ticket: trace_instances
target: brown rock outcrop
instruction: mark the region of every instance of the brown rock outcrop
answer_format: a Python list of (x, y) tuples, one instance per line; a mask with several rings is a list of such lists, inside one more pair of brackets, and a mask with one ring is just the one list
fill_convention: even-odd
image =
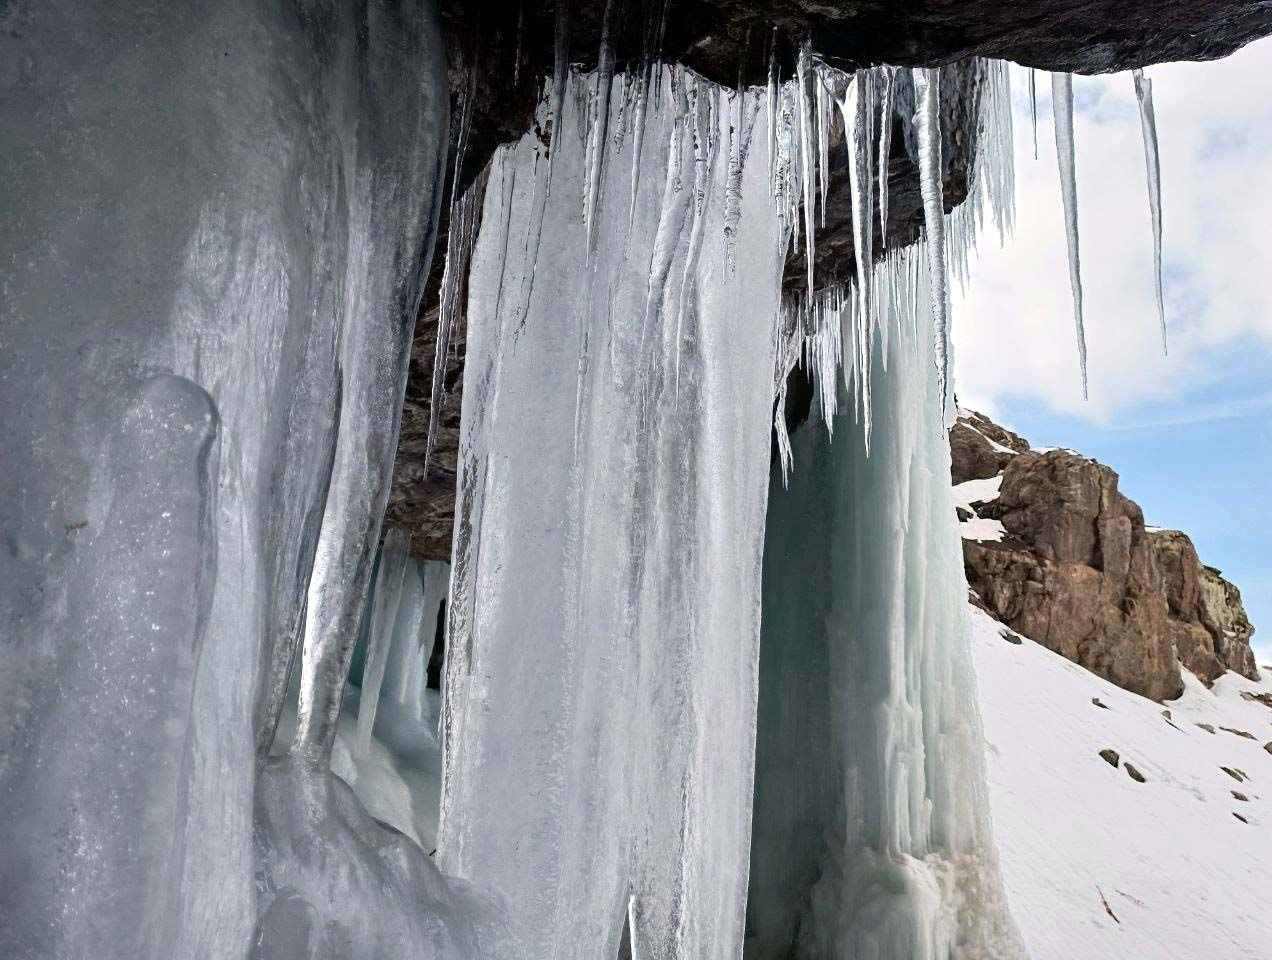
[(1201, 564), (1190, 539), (1180, 531), (1156, 529), (1148, 532), (1156, 550), (1169, 606), (1175, 645), (1181, 662), (1208, 684), (1228, 669), (1253, 679), (1258, 677), (1255, 661), (1249, 643), (1253, 630), (1242, 606), (1238, 589), (1222, 578), (1218, 570)]
[(980, 415), (963, 412), (951, 435), (952, 473), (955, 483), (997, 475), (991, 468), (1002, 462), (1000, 493), (995, 500), (971, 505), (981, 518), (999, 520), (1005, 533), (1000, 541), (964, 539), (964, 559), (969, 584), (986, 610), (1008, 626), (1126, 689), (1157, 700), (1176, 698), (1183, 690), (1180, 662), (1208, 684), (1227, 669), (1257, 678), (1249, 640), (1253, 630), (1240, 604), (1239, 592), (1213, 569), (1202, 566), (1190, 541), (1182, 532), (1147, 530), (1140, 507), (1118, 490), (1118, 475), (1107, 466), (1068, 450), (1032, 451), (1023, 440)]
[(960, 410), (958, 418), (950, 433), (952, 481), (956, 484), (973, 479), (988, 479), (1000, 473), (1015, 455), (1030, 449), (1027, 441), (974, 411)]

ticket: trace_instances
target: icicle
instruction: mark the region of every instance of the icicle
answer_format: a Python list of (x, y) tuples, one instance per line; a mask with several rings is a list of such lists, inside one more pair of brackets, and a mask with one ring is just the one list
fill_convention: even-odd
[(730, 152), (724, 211), (724, 231), (726, 250), (726, 273), (731, 277), (736, 274), (735, 252), (737, 235), (741, 221), (743, 175), (754, 130), (757, 105), (742, 92), (727, 95), (730, 118)]
[(873, 261), (873, 211), (871, 158), (874, 141), (871, 128), (873, 114), (872, 77), (869, 71), (858, 70), (849, 83), (845, 99), (841, 103), (849, 160), (853, 236), (857, 279), (856, 289), (859, 314), (856, 324), (856, 348), (861, 359), (862, 409), (865, 442), (868, 451), (870, 434), (870, 412), (869, 401), (870, 363), (873, 351), (873, 324), (871, 318), (870, 277)]
[(634, 83), (630, 73), (624, 72), (619, 75), (620, 90), (618, 114), (613, 123), (612, 141), (615, 154), (621, 154), (626, 138), (627, 129), (630, 122), (630, 104)]
[(803, 212), (805, 239), (805, 253), (807, 265), (807, 286), (810, 298), (814, 289), (814, 263), (815, 245), (813, 229), (814, 183), (815, 172), (813, 167), (810, 122), (809, 114), (812, 108), (808, 101), (807, 86), (809, 64), (811, 57), (810, 45), (806, 42), (800, 48), (797, 60), (797, 103), (800, 143), (800, 175), (803, 198)]
[(467, 191), (463, 197), (459, 196), (459, 181), (471, 124), (472, 106), (475, 94), (477, 60), (470, 46), (467, 84), (464, 95), (452, 174), (447, 247), (439, 300), (438, 326), (431, 382), (429, 420), (422, 469), (423, 476), (427, 477), (432, 452), (435, 445), (445, 384), (445, 376), (451, 336), (459, 309), (459, 294), (467, 273), (468, 262), (476, 229), (475, 206)]
[(522, 58), (525, 23), (525, 0), (519, 0), (518, 7), (517, 33), (514, 57), (514, 72), (513, 83), (514, 89), (518, 84)]
[(1160, 171), (1160, 160), (1152, 95), (1152, 81), (1144, 76), (1142, 70), (1137, 69), (1132, 72), (1139, 107), (1145, 155), (1147, 180), (1153, 238), (1156, 301), (1159, 315), (1163, 352), (1167, 353), (1167, 329), (1164, 305), (1162, 273), (1162, 229)]
[(548, 157), (547, 180), (545, 199), (551, 194), (553, 159), (562, 144), (564, 102), (569, 76), (569, 58), (570, 0), (557, 0), (554, 36), (554, 68), (552, 80), (551, 111), (552, 134)]
[(1088, 399), (1087, 356), (1083, 317), (1083, 302), (1080, 263), (1073, 114), (1072, 76), (1067, 73), (1052, 73), (1053, 113), (1068, 255), (1083, 398)]
[(386, 532), (381, 550), (379, 567), (371, 597), (372, 613), (357, 721), (356, 753), (364, 756), (369, 748), (399, 606), (409, 553), (409, 537), (405, 531), (395, 528)]
[(948, 282), (946, 263), (941, 145), (939, 81), (938, 71), (917, 67), (913, 72), (916, 102), (915, 125), (917, 129), (921, 198), (923, 202), (929, 266), (931, 299), (938, 390), (944, 416), (949, 404), (949, 367)]
[(690, 296), (697, 289), (693, 279), (699, 263), (706, 218), (705, 214), (714, 162), (717, 120), (714, 109), (716, 98), (710, 89), (703, 90), (696, 77), (690, 74), (687, 78), (694, 165), (694, 178), (688, 246), (679, 292), (675, 333), (674, 389), (677, 398), (679, 394), (680, 357), (683, 343), (683, 320)]
[(596, 240), (596, 217), (607, 149), (608, 126), (614, 65), (611, 37), (612, 24), (616, 5), (615, 0), (606, 0), (603, 16), (596, 76), (596, 89), (595, 106), (588, 129), (586, 153), (588, 168), (585, 196), (584, 220), (586, 232), (586, 262), (591, 262)]
[(645, 115), (650, 86), (650, 66), (643, 66), (637, 80), (634, 97), (633, 130), (634, 135), (630, 181), (631, 185), (628, 224), (629, 234), (632, 229), (640, 183), (641, 157), (644, 139)]
[(829, 111), (826, 99), (826, 88), (821, 71), (814, 71), (813, 78), (815, 88), (818, 152), (818, 163), (820, 206), (820, 226), (824, 228), (825, 223), (829, 176), (828, 152), (829, 130)]
[(771, 38), (768, 61), (766, 106), (767, 116), (768, 154), (769, 158), (768, 179), (776, 191), (775, 170), (777, 151), (777, 112), (779, 104), (779, 97), (777, 77), (776, 50), (777, 31), (775, 26)]
[(1038, 160), (1037, 127), (1037, 106), (1036, 83), (1036, 70), (1030, 67), (1029, 74), (1029, 92), (1031, 107), (1031, 113), (1034, 153), (1034, 159)]
[(893, 101), (895, 74), (895, 69), (891, 67), (884, 67), (881, 74), (883, 79), (880, 118), (878, 172), (879, 211), (881, 240), (881, 247), (886, 250), (887, 239), (889, 187), (889, 175), (893, 118)]

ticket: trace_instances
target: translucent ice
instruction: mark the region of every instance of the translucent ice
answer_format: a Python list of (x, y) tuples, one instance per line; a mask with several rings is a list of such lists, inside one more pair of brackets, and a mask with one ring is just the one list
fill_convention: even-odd
[(878, 196), (881, 246), (886, 249), (887, 237), (890, 163), (893, 122), (893, 96), (896, 70), (886, 66), (881, 72), (881, 91), (879, 117)]
[(919, 67), (912, 72), (915, 90), (915, 124), (918, 147), (918, 161), (929, 264), (934, 346), (941, 410), (949, 407), (949, 308), (942, 173), (940, 114), (939, 71)]
[[(717, 88), (675, 68), (658, 68), (645, 116), (635, 204), (630, 177), (602, 178), (595, 255), (584, 268), (586, 231), (578, 215), (587, 175), (583, 149), (560, 143), (538, 257), (540, 274), (522, 327), (503, 293), (532, 267), (506, 235), (518, 236), (532, 216), (535, 138), (528, 136), (494, 156), (469, 286), (468, 341), (443, 728), (447, 755), (439, 859), (447, 869), (490, 888), (510, 905), (520, 959), (614, 956), (627, 912), (637, 956), (735, 958), (741, 949), (749, 822), (759, 609), (758, 590), (774, 361), (773, 327), (785, 245), (768, 178), (768, 146), (756, 138), (742, 167), (734, 250), (737, 272), (727, 271), (725, 244), (693, 240), (723, 236), (730, 159), (729, 116)], [(744, 91), (742, 109), (759, 114), (764, 91)], [(566, 96), (564, 122), (571, 124), (578, 100)]]
[(1083, 298), (1080, 260), (1073, 116), (1072, 76), (1067, 73), (1052, 73), (1053, 113), (1069, 265), (1070, 283), (1074, 309), (1075, 327), (1083, 397), (1088, 396), (1087, 357), (1083, 316)]
[[(21, 28), (2, 32), (0, 78), (7, 176), (0, 198), (0, 258), (7, 266), (0, 306), (0, 505), (7, 547), (0, 551), (0, 618), (4, 623), (0, 788), (7, 801), (1, 823), (0, 954), (7, 957), (242, 958), (249, 952), (258, 910), (252, 828), (258, 745), (267, 748), (307, 613), (313, 649), (309, 676), (339, 674), (340, 649), (352, 638), (388, 483), (408, 347), (436, 217), (447, 124), (445, 53), (432, 4), (337, 2), (307, 7), (305, 16), (244, 0), (207, 5), (180, 0), (139, 10), (107, 0), (21, 5)], [(313, 684), (338, 703), (338, 685)]]
[(382, 685), (391, 649), (396, 641), (395, 632), (409, 560), (409, 538), (405, 531), (396, 528), (387, 532), (380, 552), (379, 563), (371, 599), (371, 615), (362, 681), (362, 693), (357, 725), (357, 753), (364, 753), (369, 747)]
[(1160, 164), (1156, 126), (1152, 95), (1152, 82), (1139, 70), (1133, 70), (1133, 77), (1136, 95), (1139, 105), (1145, 156), (1148, 194), (1152, 227), (1156, 300), (1158, 309), (1163, 351), (1167, 350), (1167, 330), (1162, 281), (1162, 226)]
[(1024, 954), (1003, 900), (985, 800), (981, 733), (967, 643), (966, 597), (948, 480), (949, 452), (941, 421), (942, 390), (931, 357), (933, 326), (923, 254), (913, 249), (890, 258), (878, 275), (887, 286), (889, 338), (876, 340), (874, 395), (874, 441), (868, 455), (844, 397), (834, 443), (810, 421), (792, 437), (797, 465), (787, 490), (771, 482), (765, 547), (758, 736), (747, 946), (747, 959), (868, 957), (883, 960), (1018, 959)]

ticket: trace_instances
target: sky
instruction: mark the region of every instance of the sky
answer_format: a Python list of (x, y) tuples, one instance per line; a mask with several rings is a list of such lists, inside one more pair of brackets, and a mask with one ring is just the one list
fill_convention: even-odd
[(1260, 662), (1272, 662), (1272, 88), (1272, 38), (1254, 43), (1223, 61), (1158, 65), (1145, 70), (1153, 85), (1161, 159), (1164, 281), (1169, 353), (1163, 354), (1154, 290), (1151, 228), (1139, 114), (1130, 73), (1074, 78), (1078, 211), (1090, 387), (1088, 401), (1082, 399), (1047, 73), (1038, 73), (1038, 159), (1034, 158), (1026, 70), (1013, 68), (1017, 229), (1002, 246), (992, 231), (983, 238), (966, 287), (953, 293), (955, 382), (960, 404), (984, 411), (1037, 446), (1066, 446), (1106, 463), (1120, 474), (1120, 489), (1144, 508), (1147, 523), (1186, 531), (1203, 559), (1239, 586), (1256, 633), (1254, 643)]

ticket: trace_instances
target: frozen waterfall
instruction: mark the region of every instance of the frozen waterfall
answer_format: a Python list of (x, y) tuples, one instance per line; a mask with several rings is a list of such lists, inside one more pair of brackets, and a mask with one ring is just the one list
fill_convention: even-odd
[[(412, 557), (406, 532), (381, 533), (416, 318), (447, 175), (458, 186), (479, 82), (472, 59), (451, 165), (446, 52), (433, 0), (341, 0), (286, 10), (248, 0), (152, 5), (141, 15), (106, 0), (22, 4), (0, 44), (0, 123), (15, 145), (0, 203), (0, 469), (2, 646), (0, 956), (36, 958), (611, 960), (625, 930), (639, 959), (1014, 960), (1022, 953), (1001, 893), (988, 822), (944, 429), (951, 405), (948, 280), (962, 277), (986, 208), (1000, 232), (1012, 227), (1011, 116), (1005, 64), (841, 72), (800, 44), (789, 81), (779, 82), (777, 35), (767, 40), (768, 85), (729, 89), (656, 59), (664, 22), (651, 29), (645, 63), (625, 69), (609, 45), (622, 4), (605, 2), (597, 72), (570, 68), (568, 3), (556, 5), (557, 45), (532, 132), (503, 147), (451, 206), (425, 472), (434, 447), (451, 343), (467, 335), (453, 566)], [(853, 283), (818, 288), (817, 223), (826, 223), (833, 162), (847, 165)], [(903, 170), (902, 144), (919, 179), (924, 242), (887, 250), (890, 174)], [(1081, 345), (1071, 87), (1057, 79), (1057, 133)], [(1161, 309), (1159, 176), (1152, 99), (1139, 83)], [(960, 186), (945, 160), (970, 145), (978, 152), (967, 203), (947, 213)], [(798, 424), (787, 384), (810, 379), (813, 422)], [(941, 123), (953, 101), (979, 105), (974, 130)]]
[[(950, 523), (949, 453), (942, 421), (943, 390), (930, 348), (935, 334), (923, 252), (912, 248), (891, 256), (875, 271), (876, 301), (883, 303), (871, 380), (829, 370), (838, 399), (834, 440), (811, 419), (791, 440), (796, 466), (787, 489), (772, 481), (766, 526), (757, 756), (746, 949), (747, 960), (870, 958), (1013, 960), (1024, 955), (1001, 892), (985, 797), (980, 725), (967, 642), (965, 590), (957, 532)], [(805, 329), (841, 326), (847, 343), (857, 316), (850, 300), (831, 290), (804, 312)], [(866, 451), (864, 428), (846, 391), (871, 391), (874, 441)]]
[[(963, 647), (963, 587), (944, 449), (942, 386), (930, 358), (935, 319), (924, 256), (893, 257), (886, 272), (859, 261), (872, 295), (837, 291), (779, 311), (778, 294), (787, 245), (797, 238), (811, 264), (813, 211), (831, 111), (853, 124), (855, 234), (865, 242), (873, 212), (874, 76), (838, 77), (802, 56), (795, 83), (738, 93), (669, 67), (650, 86), (640, 138), (623, 138), (624, 85), (614, 85), (608, 116), (619, 118), (600, 167), (641, 170), (639, 177), (597, 175), (591, 78), (571, 76), (550, 164), (536, 136), (497, 152), (489, 173), (469, 280), (468, 345), (443, 723), (446, 755), (439, 861), (449, 871), (485, 888), (506, 907), (518, 958), (612, 957), (626, 921), (636, 957), (736, 958), (743, 947), (748, 860), (764, 867), (751, 879), (756, 918), (774, 915), (767, 948), (792, 949), (791, 924), (800, 922), (799, 956), (967, 957), (1020, 953), (1001, 895), (980, 793), (979, 729)], [(756, 859), (749, 857), (757, 676), (761, 576), (773, 389), (799, 356), (814, 358), (829, 421), (846, 434), (832, 448), (821, 430), (804, 430), (792, 492), (768, 508), (796, 502), (829, 524), (812, 533), (786, 517), (768, 534), (792, 554), (768, 553), (780, 572), (766, 573), (765, 605), (805, 609), (813, 621), (779, 645), (796, 652), (817, 644), (836, 666), (806, 703), (836, 702), (803, 718), (823, 733), (803, 746), (832, 755), (821, 819), (804, 833), (756, 822)], [(774, 892), (788, 874), (772, 860), (787, 844), (805, 849), (822, 882)], [(862, 414), (879, 403), (887, 416), (882, 450), (866, 454)], [(760, 764), (756, 796), (765, 801), (774, 771)], [(819, 602), (837, 619), (832, 629), (812, 627)], [(825, 553), (798, 557), (800, 540), (826, 542)], [(839, 403), (840, 363), (856, 394)], [(785, 595), (767, 595), (768, 579), (790, 579)]]
[[(726, 91), (677, 68), (660, 68), (645, 105), (642, 137), (603, 141), (609, 171), (625, 170), (624, 151), (641, 150), (635, 203), (629, 176), (605, 176), (593, 204), (585, 203), (588, 174), (585, 128), (588, 78), (571, 76), (550, 166), (533, 135), (498, 151), (491, 167), (470, 277), (461, 464), (444, 706), (446, 760), (439, 859), (446, 870), (491, 888), (507, 905), (520, 959), (615, 957), (627, 913), (636, 956), (693, 958), (736, 957), (741, 947), (749, 833), (762, 543), (776, 308), (786, 242), (767, 174), (763, 91)], [(730, 143), (736, 137), (748, 158), (730, 200)], [(588, 255), (589, 207), (595, 211), (595, 249)], [(609, 116), (620, 116), (622, 88), (615, 84)], [(726, 245), (726, 209), (735, 226)]]

